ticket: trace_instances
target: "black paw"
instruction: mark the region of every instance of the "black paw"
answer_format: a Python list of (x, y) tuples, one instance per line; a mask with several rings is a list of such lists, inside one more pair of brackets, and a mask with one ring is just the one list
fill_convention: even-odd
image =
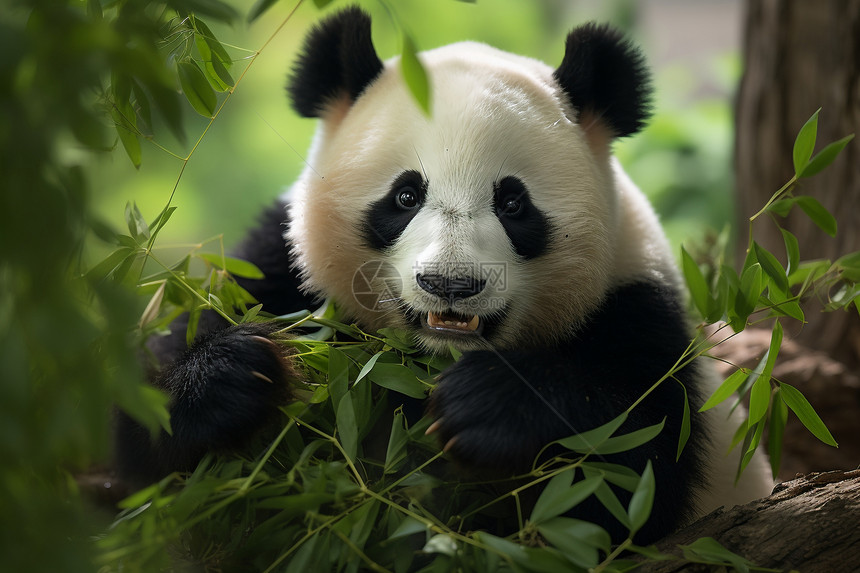
[(164, 432), (154, 441), (138, 426), (124, 415), (119, 417), (117, 452), (120, 469), (127, 468), (129, 473), (155, 477), (172, 471), (193, 469), (205, 453), (239, 450), (279, 415), (278, 407), (289, 401), (295, 375), (284, 347), (277, 342), (272, 325), (248, 324), (234, 326), (208, 333), (200, 338), (171, 364), (164, 368), (153, 383), (169, 395), (172, 436)]
[(430, 399), (429, 412), (436, 420), (427, 431), (437, 436), (446, 452), (460, 465), (467, 469), (500, 471), (512, 475), (527, 471), (542, 447), (549, 441), (566, 434), (557, 428), (564, 423), (556, 419), (552, 407), (545, 403), (537, 393), (541, 390), (509, 363), (490, 352), (480, 351), (466, 353), (459, 362), (443, 372)]

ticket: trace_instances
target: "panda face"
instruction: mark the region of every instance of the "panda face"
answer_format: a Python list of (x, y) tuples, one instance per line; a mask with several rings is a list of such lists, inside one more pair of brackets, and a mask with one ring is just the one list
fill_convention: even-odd
[(349, 315), (367, 328), (406, 327), (427, 350), (444, 351), (451, 345), (462, 350), (491, 346), (540, 345), (569, 333), (601, 300), (612, 274), (617, 228), (617, 201), (608, 155), (594, 149), (548, 66), (474, 43), (451, 45), (423, 54), (433, 93), (432, 114), (424, 116), (403, 84), (396, 60), (389, 63), (354, 102), (345, 98), (328, 106), (306, 170), (293, 191), (289, 238), (294, 247), (308, 288), (334, 299)]

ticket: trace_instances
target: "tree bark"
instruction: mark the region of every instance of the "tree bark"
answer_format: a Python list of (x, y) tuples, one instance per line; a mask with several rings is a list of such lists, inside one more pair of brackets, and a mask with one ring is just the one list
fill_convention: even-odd
[[(814, 111), (820, 107), (817, 151), (825, 144), (851, 133), (860, 133), (860, 0), (748, 0), (747, 7), (744, 54), (744, 72), (737, 101), (736, 140), (737, 201), (739, 216), (739, 257), (743, 260), (747, 243), (748, 217), (755, 212), (793, 175), (792, 146), (797, 132)], [(798, 192), (815, 197), (836, 216), (839, 228), (835, 240), (818, 228), (797, 208), (781, 223), (799, 238), (802, 259), (835, 258), (860, 248), (860, 144), (855, 139), (826, 171), (800, 183)], [(809, 323), (797, 332), (788, 333), (805, 345), (822, 350), (853, 368), (860, 366), (860, 319), (855, 312), (820, 313), (821, 304), (812, 304), (805, 309)], [(774, 254), (784, 253), (784, 244), (777, 226), (763, 219), (755, 228), (755, 239)]]
[[(726, 548), (759, 566), (783, 570), (797, 570), (806, 573), (837, 573), (857, 570), (860, 552), (860, 470), (809, 474), (778, 485), (769, 497), (729, 509), (721, 508), (656, 544), (661, 551), (680, 555), (677, 545), (688, 545), (700, 537), (712, 537)], [(654, 573), (713, 571), (713, 567), (677, 560), (646, 563), (639, 571)]]

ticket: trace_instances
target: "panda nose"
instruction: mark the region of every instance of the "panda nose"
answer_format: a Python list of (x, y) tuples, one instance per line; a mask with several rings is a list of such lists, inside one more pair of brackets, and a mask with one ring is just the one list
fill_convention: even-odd
[(486, 286), (486, 281), (471, 277), (453, 278), (438, 274), (424, 274), (418, 273), (415, 277), (418, 285), (425, 291), (433, 295), (447, 300), (452, 303), (456, 300), (464, 299), (475, 295), (481, 292)]

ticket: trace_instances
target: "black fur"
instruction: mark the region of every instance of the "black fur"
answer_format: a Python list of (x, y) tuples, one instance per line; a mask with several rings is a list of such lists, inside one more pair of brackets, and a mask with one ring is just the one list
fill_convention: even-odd
[[(365, 223), (362, 230), (362, 234), (365, 241), (371, 248), (382, 250), (393, 245), (417, 213), (426, 195), (426, 183), (418, 171), (408, 170), (400, 174), (392, 184), (389, 193), (369, 206), (365, 214)], [(400, 191), (408, 187), (418, 195), (419, 202), (415, 209), (405, 210), (397, 206), (395, 198)]]
[(302, 53), (295, 66), (287, 88), (294, 108), (303, 117), (319, 117), (333, 100), (345, 95), (354, 102), (365, 89), (382, 71), (383, 65), (376, 53), (372, 43), (370, 17), (357, 7), (349, 7), (324, 20), (310, 32), (306, 39)]
[(644, 58), (637, 48), (625, 39), (621, 33), (607, 26), (590, 23), (576, 28), (568, 35), (562, 63), (553, 74), (576, 110), (596, 116), (618, 137), (630, 135), (640, 130), (650, 115), (651, 89), (650, 77)]
[[(170, 398), (172, 436), (163, 432), (153, 441), (147, 431), (122, 412), (117, 414), (115, 446), (117, 467), (121, 474), (134, 480), (154, 480), (173, 470), (192, 470), (206, 452), (240, 449), (277, 414), (277, 406), (289, 402), (294, 374), (282, 348), (271, 342), (274, 326), (254, 324), (231, 327), (215, 313), (207, 312), (201, 316), (197, 339), (189, 349), (185, 345), (186, 316), (171, 325), (171, 335), (150, 339), (149, 348), (159, 362), (151, 376), (153, 384), (166, 392)], [(284, 203), (278, 203), (265, 211), (258, 223), (235, 253), (258, 266), (266, 276), (263, 280), (240, 279), (241, 284), (263, 303), (266, 311), (279, 314), (311, 307), (314, 300), (298, 291), (299, 279), (291, 264), (288, 248), (283, 237), (286, 213)]]
[[(466, 352), (458, 363), (444, 371), (431, 398), (430, 411), (441, 423), (438, 433), (442, 444), (456, 437), (449, 454), (469, 467), (490, 469), (511, 474), (527, 470), (541, 447), (548, 442), (602, 425), (623, 412), (672, 367), (689, 343), (683, 311), (672, 289), (649, 283), (638, 283), (618, 288), (609, 294), (604, 303), (577, 336), (555, 347)], [(675, 459), (683, 411), (683, 389), (672, 379), (665, 381), (631, 413), (620, 432), (624, 433), (668, 419), (659, 437), (634, 451), (605, 456), (605, 461), (622, 464), (640, 473), (650, 458), (656, 476), (657, 490), (653, 514), (637, 542), (652, 542), (673, 530), (689, 509), (694, 489), (702, 484), (703, 461), (700, 457), (706, 438), (694, 420), (693, 433), (678, 464)], [(624, 539), (627, 530), (598, 506), (585, 505), (579, 511), (594, 512), (583, 516), (604, 526), (617, 542)], [(695, 365), (689, 366), (675, 376), (686, 386), (692, 412), (697, 410), (702, 401)]]
[(174, 470), (192, 470), (205, 453), (212, 451), (228, 451), (241, 448), (276, 416), (278, 405), (285, 404), (291, 397), (290, 387), (294, 376), (282, 349), (269, 339), (274, 325), (246, 324), (213, 331), (201, 337), (175, 361), (164, 368), (154, 381), (154, 385), (169, 394), (172, 436), (162, 430), (154, 442), (145, 430), (123, 413), (117, 418), (117, 464), (122, 474), (137, 479), (156, 479)]
[[(527, 189), (521, 180), (515, 177), (510, 176), (504, 178), (494, 185), (495, 205), (497, 215), (503, 227), (517, 254), (526, 259), (538, 257), (546, 251), (550, 229), (549, 223), (541, 211), (531, 202)], [(506, 207), (510, 200), (515, 200), (517, 206), (515, 212)]]

